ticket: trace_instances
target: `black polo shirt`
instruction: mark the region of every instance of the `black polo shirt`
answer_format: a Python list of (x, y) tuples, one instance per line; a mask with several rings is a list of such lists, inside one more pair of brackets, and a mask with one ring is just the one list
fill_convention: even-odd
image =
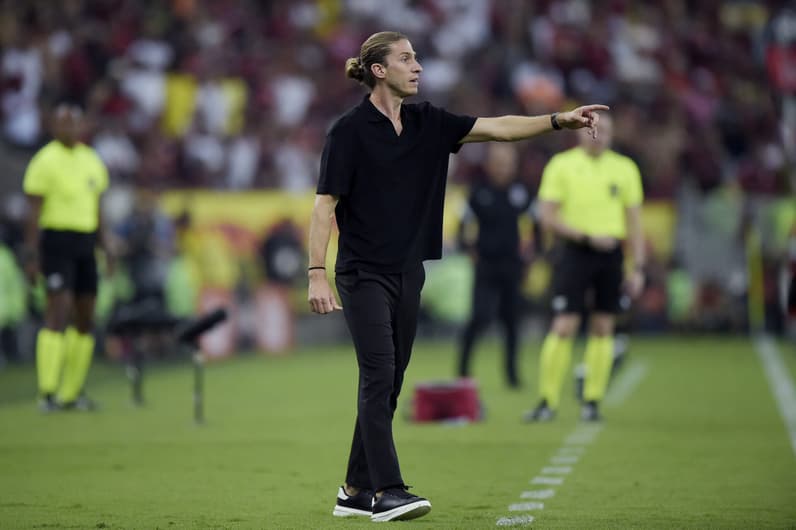
[(477, 219), (479, 230), (476, 246), (479, 257), (489, 261), (501, 261), (505, 260), (520, 261), (520, 240), (518, 222), (519, 217), (528, 213), (531, 202), (531, 195), (527, 188), (519, 182), (515, 182), (504, 188), (497, 187), (488, 181), (472, 188), (468, 203), (471, 210)]
[(341, 272), (359, 269), (375, 272), (389, 273), (406, 271), (427, 259), (441, 258), (443, 207), (449, 156), (461, 147), (460, 140), (469, 134), (477, 118), (452, 114), (427, 103), (401, 105), (402, 134), (397, 135), (391, 121), (374, 106), (367, 95), (361, 103), (339, 119), (330, 130), (323, 151), (317, 193), (340, 197), (335, 213), (340, 232), (336, 271)]

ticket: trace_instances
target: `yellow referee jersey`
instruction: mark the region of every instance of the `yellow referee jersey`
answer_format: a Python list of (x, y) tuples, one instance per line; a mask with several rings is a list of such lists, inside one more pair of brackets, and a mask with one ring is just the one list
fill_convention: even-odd
[(99, 219), (99, 197), (108, 186), (108, 172), (104, 164), (92, 148), (82, 143), (77, 143), (70, 148), (58, 141), (51, 141), (35, 154), (28, 166), (24, 178), (23, 187), (26, 194), (40, 196), (43, 200), (39, 224), (41, 229), (65, 230), (90, 233), (97, 230)]
[(643, 194), (639, 169), (631, 159), (608, 149), (594, 158), (580, 147), (575, 147), (554, 156), (545, 167), (538, 195), (541, 200), (559, 203), (561, 220), (567, 225), (591, 236), (608, 236), (622, 239), (626, 236), (625, 208), (642, 204)]

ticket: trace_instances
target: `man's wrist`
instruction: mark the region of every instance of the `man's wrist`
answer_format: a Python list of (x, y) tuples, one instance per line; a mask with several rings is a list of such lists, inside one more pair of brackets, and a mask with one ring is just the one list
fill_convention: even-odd
[(555, 112), (550, 115), (550, 119), (551, 125), (554, 130), (560, 130), (563, 128), (562, 127), (558, 121), (558, 112)]

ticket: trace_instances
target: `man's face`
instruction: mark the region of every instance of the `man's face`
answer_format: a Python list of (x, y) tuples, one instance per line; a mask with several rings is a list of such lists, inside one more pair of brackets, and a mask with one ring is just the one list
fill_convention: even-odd
[(503, 188), (510, 184), (516, 177), (517, 163), (517, 153), (513, 145), (506, 143), (491, 142), (488, 147), (486, 163), (486, 171), (491, 182), (499, 188)]
[(602, 113), (596, 126), (596, 139), (591, 136), (591, 131), (587, 128), (582, 128), (577, 131), (581, 147), (591, 154), (595, 156), (600, 154), (611, 146), (613, 133), (613, 123), (610, 114)]
[(62, 104), (55, 109), (53, 121), (53, 135), (60, 141), (66, 144), (71, 144), (78, 141), (82, 132), (82, 112), (79, 107), (66, 104)]
[(384, 70), (386, 84), (392, 91), (401, 97), (407, 97), (411, 95), (417, 94), (419, 85), (419, 76), (422, 69), (410, 42), (408, 40), (402, 39), (392, 44), (390, 53), (386, 59), (386, 64)]

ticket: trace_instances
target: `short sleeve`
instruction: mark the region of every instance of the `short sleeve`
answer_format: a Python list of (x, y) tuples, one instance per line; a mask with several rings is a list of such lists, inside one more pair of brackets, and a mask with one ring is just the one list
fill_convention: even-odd
[(623, 196), (626, 207), (632, 207), (640, 205), (643, 201), (643, 191), (640, 173), (637, 165), (632, 160), (628, 160), (627, 163), (626, 175), (627, 180)]
[(40, 151), (31, 160), (25, 172), (23, 183), (23, 189), (26, 194), (33, 195), (45, 195), (50, 187), (50, 176), (45, 158)]
[(460, 142), (472, 129), (477, 118), (469, 116), (452, 114), (443, 109), (439, 109), (441, 116), (441, 137), (446, 147), (450, 153), (457, 153), (460, 149), (462, 145)]
[(321, 158), (319, 179), (316, 193), (323, 195), (344, 196), (350, 192), (354, 176), (353, 151), (352, 139), (338, 130), (333, 129), (327, 136)]
[(551, 159), (544, 169), (538, 194), (540, 200), (555, 202), (561, 202), (564, 196), (564, 185), (561, 160), (556, 156)]

